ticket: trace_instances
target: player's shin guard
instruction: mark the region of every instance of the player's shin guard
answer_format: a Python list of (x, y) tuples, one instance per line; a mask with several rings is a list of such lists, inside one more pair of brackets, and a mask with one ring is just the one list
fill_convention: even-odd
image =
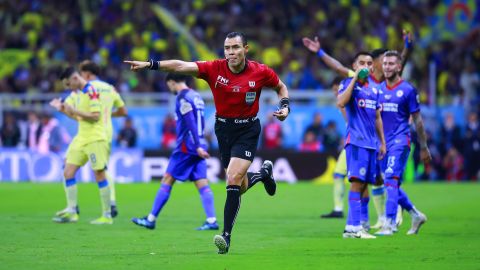
[(399, 188), (399, 195), (398, 202), (401, 207), (407, 211), (411, 211), (413, 209), (413, 205), (409, 199), (408, 195), (401, 189), (403, 188)]
[(108, 172), (106, 172), (105, 175), (110, 187), (110, 195), (111, 205), (116, 205), (116, 198), (115, 185), (114, 180)]
[(365, 198), (361, 198), (361, 210), (360, 221), (362, 225), (364, 224), (368, 224), (369, 220), (369, 215), (368, 204), (370, 200), (370, 198), (368, 197), (363, 197)]
[(381, 186), (373, 186), (372, 189), (372, 199), (374, 203), (375, 209), (379, 218), (385, 216), (385, 190), (383, 185), (379, 185)]
[(240, 208), (241, 199), (240, 194), (240, 186), (236, 185), (228, 185), (226, 188), (227, 194), (225, 206), (224, 211), (224, 227), (223, 234), (228, 237), (230, 237), (235, 221), (237, 215)]
[(71, 178), (69, 179), (65, 179), (65, 191), (67, 203), (67, 207), (72, 213), (76, 212), (77, 203), (77, 197), (78, 191), (75, 178)]
[(110, 203), (110, 195), (111, 197), (110, 191), (110, 187), (108, 182), (109, 181), (105, 179), (98, 182), (97, 183), (99, 188), (101, 200), (103, 216), (109, 218), (111, 218)]
[(261, 172), (251, 173), (252, 172), (247, 172), (248, 186), (247, 190), (248, 189), (249, 189), (255, 185), (256, 183), (261, 182), (261, 180), (263, 176)]
[(210, 187), (208, 185), (199, 189), (199, 191), (202, 203), (207, 219), (210, 223), (216, 222), (216, 218), (214, 204), (214, 198), (213, 193)]
[(386, 179), (385, 183), (387, 194), (386, 210), (386, 214), (387, 220), (394, 221), (396, 220), (397, 211), (398, 207), (398, 200), (399, 196), (398, 181), (392, 178), (388, 178), (390, 179)]
[(161, 210), (168, 200), (171, 192), (172, 186), (165, 184), (162, 183), (156, 195), (154, 203), (152, 207), (151, 214), (156, 217), (158, 216)]
[(352, 226), (356, 228), (360, 228), (361, 205), (361, 196), (360, 192), (356, 192), (350, 191), (348, 200), (349, 204), (347, 223), (347, 226)]
[(334, 202), (334, 211), (342, 212), (344, 207), (344, 203), (343, 199), (345, 190), (344, 176), (339, 176), (335, 175), (334, 178), (333, 194)]

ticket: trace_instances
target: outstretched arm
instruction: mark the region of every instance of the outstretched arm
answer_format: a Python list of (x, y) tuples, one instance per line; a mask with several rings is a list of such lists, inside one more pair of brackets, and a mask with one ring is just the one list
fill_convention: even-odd
[(418, 140), (420, 148), (420, 157), (424, 163), (427, 163), (431, 161), (431, 155), (429, 149), (428, 150), (427, 139), (426, 134), (423, 122), (420, 112), (417, 112), (412, 114), (412, 118), (415, 125), (418, 137)]
[(199, 71), (197, 64), (194, 62), (189, 62), (178, 60), (168, 60), (156, 61), (150, 60), (149, 62), (143, 61), (133, 61), (127, 60), (123, 62), (129, 64), (130, 64), (130, 69), (134, 71), (145, 69), (159, 70), (165, 72), (169, 72), (182, 74), (186, 75), (197, 76)]
[(403, 33), (403, 37), (404, 45), (403, 49), (401, 53), (402, 62), (400, 74), (402, 73), (405, 65), (413, 49), (413, 40), (412, 35), (409, 31), (404, 29), (402, 33)]
[(319, 41), (317, 36), (314, 40), (312, 40), (306, 37), (305, 36), (302, 40), (305, 47), (312, 52), (317, 54), (329, 68), (335, 71), (339, 75), (344, 77), (348, 77), (352, 75), (353, 71), (348, 68), (344, 66), (337, 60), (329, 55), (324, 51), (321, 48), (320, 42)]

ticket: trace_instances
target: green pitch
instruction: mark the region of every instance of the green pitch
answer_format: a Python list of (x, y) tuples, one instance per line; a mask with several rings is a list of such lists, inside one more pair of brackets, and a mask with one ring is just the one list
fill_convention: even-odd
[[(160, 216), (155, 230), (151, 231), (133, 225), (129, 218), (147, 215), (159, 184), (143, 184), (117, 185), (118, 206), (120, 213), (112, 226), (90, 226), (89, 221), (101, 215), (98, 189), (95, 184), (79, 184), (80, 220), (77, 224), (56, 224), (51, 221), (53, 214), (65, 206), (64, 190), (60, 184), (0, 184), (0, 269), (257, 269), (454, 269), (480, 269), (480, 184), (406, 184), (405, 189), (419, 208), (428, 216), (428, 221), (417, 236), (405, 236), (410, 224), (410, 217), (404, 213), (404, 223), (397, 235), (371, 240), (341, 239), (345, 220), (324, 220), (319, 218), (320, 214), (331, 210), (331, 186), (317, 186), (309, 183), (293, 185), (281, 184), (275, 197), (268, 197), (260, 184), (243, 196), (241, 207), (233, 233), (232, 246), (228, 255), (217, 255), (212, 240), (215, 232), (193, 230), (205, 220), (197, 190), (190, 184), (179, 184), (174, 187), (172, 196)], [(214, 191), (216, 208), (221, 225), (223, 219), (223, 207), (225, 196), (224, 184), (212, 185)], [(372, 205), (370, 209), (372, 224), (376, 219)]]

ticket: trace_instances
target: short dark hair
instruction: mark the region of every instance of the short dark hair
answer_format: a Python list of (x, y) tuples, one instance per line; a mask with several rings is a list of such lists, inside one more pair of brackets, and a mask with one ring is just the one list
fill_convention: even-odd
[(67, 79), (73, 74), (76, 72), (75, 68), (71, 66), (70, 66), (66, 68), (60, 73), (60, 76), (59, 76), (61, 80), (66, 79)]
[(90, 60), (83, 60), (79, 65), (79, 70), (85, 72), (90, 72), (96, 76), (99, 76), (100, 72), (100, 67), (94, 62)]
[(378, 57), (383, 55), (384, 53), (388, 51), (387, 49), (383, 48), (377, 48), (379, 49), (374, 49), (376, 50), (371, 51), (371, 55), (373, 59), (379, 58)]
[(226, 38), (233, 38), (237, 37), (237, 36), (241, 38), (243, 46), (248, 45), (248, 42), (246, 37), (245, 34), (244, 34), (240, 32), (229, 32), (231, 33), (227, 34)]
[(187, 83), (189, 81), (190, 77), (191, 76), (181, 74), (173, 73), (167, 73), (166, 78), (165, 76), (165, 81), (169, 81), (172, 80), (178, 83), (179, 82), (183, 82)]
[(390, 51), (386, 51), (384, 54), (385, 57), (389, 57), (393, 56), (397, 57), (398, 61), (401, 62), (402, 60), (402, 58), (399, 52), (395, 50), (388, 50)]
[(356, 53), (353, 59), (353, 62), (356, 62), (359, 56), (365, 55), (368, 56), (372, 57), (373, 60), (373, 57), (371, 53), (366, 51), (361, 51), (357, 53)]

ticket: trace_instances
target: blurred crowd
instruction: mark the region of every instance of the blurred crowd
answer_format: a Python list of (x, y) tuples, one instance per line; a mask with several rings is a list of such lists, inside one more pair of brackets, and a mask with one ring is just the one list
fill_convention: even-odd
[[(121, 61), (125, 59), (166, 59), (205, 60), (209, 54), (192, 52), (196, 50), (191, 43), (186, 49), (179, 44), (185, 42), (178, 27), (173, 30), (162, 22), (152, 5), (157, 4), (167, 10), (197, 41), (219, 57), (223, 55), (223, 41), (226, 34), (232, 31), (242, 31), (248, 35), (250, 48), (249, 57), (272, 66), (291, 89), (327, 89), (335, 76), (315, 56), (303, 47), (300, 38), (318, 36), (325, 51), (336, 57), (345, 65), (349, 65), (355, 52), (383, 47), (400, 50), (403, 46), (401, 32), (403, 28), (412, 31), (417, 42), (409, 63), (404, 75), (415, 83), (422, 92), (422, 100), (429, 103), (429, 85), (435, 83), (437, 104), (462, 104), (469, 106), (479, 104), (480, 34), (478, 29), (473, 29), (463, 36), (435, 37), (436, 25), (443, 20), (435, 17), (439, 11), (452, 1), (426, 0), (388, 1), (354, 0), (328, 1), (285, 0), (279, 1), (221, 0), (161, 1), (132, 0), (128, 1), (110, 0), (84, 1), (45, 1), (31, 0), (19, 1), (7, 0), (0, 3), (0, 50), (10, 48), (23, 49), (31, 52), (31, 58), (18, 68), (0, 76), (0, 92), (43, 92), (60, 91), (62, 87), (56, 80), (56, 67), (67, 64), (75, 64), (84, 59), (92, 59), (104, 67), (103, 78), (112, 83), (122, 92), (131, 92), (167, 91), (160, 73), (145, 72), (134, 74)], [(428, 79), (432, 62), (436, 69), (436, 75), (433, 82)], [(474, 10), (466, 13), (478, 22), (478, 11)], [(471, 5), (469, 0), (463, 0), (466, 4)]]

